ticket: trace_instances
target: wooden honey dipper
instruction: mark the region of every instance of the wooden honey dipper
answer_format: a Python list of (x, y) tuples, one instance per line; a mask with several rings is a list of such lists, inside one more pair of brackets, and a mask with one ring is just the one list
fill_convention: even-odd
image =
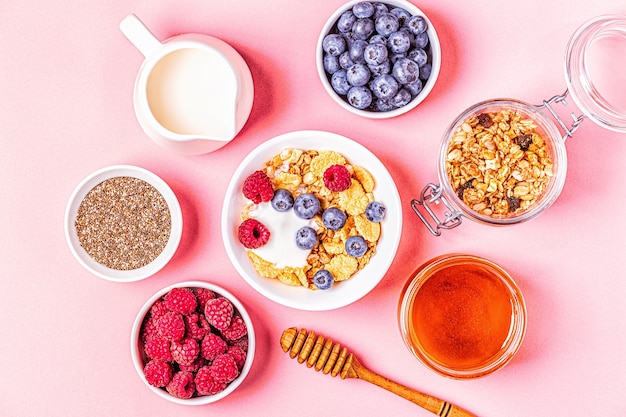
[(289, 354), (292, 359), (296, 358), (300, 364), (306, 362), (307, 367), (313, 367), (317, 371), (321, 371), (325, 374), (330, 373), (333, 378), (339, 375), (341, 379), (356, 378), (369, 382), (394, 393), (420, 406), (429, 411), (442, 417), (476, 417), (475, 415), (458, 407), (440, 399), (412, 389), (390, 380), (369, 370), (361, 364), (353, 354), (348, 352), (346, 348), (322, 336), (318, 336), (312, 331), (307, 333), (306, 329), (290, 328), (284, 330), (280, 340), (281, 346), (284, 352)]

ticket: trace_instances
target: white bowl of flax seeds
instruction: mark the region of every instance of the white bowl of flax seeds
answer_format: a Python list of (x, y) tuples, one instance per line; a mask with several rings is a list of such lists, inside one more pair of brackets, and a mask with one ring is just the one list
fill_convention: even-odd
[(66, 208), (65, 217), (65, 235), (71, 251), (82, 266), (100, 278), (118, 282), (130, 282), (144, 279), (156, 273), (166, 265), (175, 253), (182, 235), (182, 213), (177, 199), (173, 191), (160, 177), (143, 168), (127, 165), (115, 165), (98, 170), (82, 180), (73, 192)]

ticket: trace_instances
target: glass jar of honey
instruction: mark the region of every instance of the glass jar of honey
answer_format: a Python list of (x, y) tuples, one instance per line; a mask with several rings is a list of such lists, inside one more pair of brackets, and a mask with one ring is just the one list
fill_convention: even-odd
[(508, 273), (493, 262), (476, 256), (459, 254), (450, 254), (433, 259), (422, 266), (410, 277), (403, 290), (398, 304), (398, 319), (402, 337), (409, 350), (426, 366), (439, 374), (456, 379), (466, 379), (484, 376), (501, 368), (509, 362), (520, 347), (526, 331), (526, 307), (521, 291)]
[[(587, 22), (574, 33), (567, 47), (565, 59), (565, 76), (567, 88), (564, 94), (555, 96), (536, 105), (509, 98), (487, 100), (476, 104), (463, 111), (451, 124), (444, 134), (439, 150), (438, 167), (439, 184), (428, 183), (419, 196), (411, 201), (412, 208), (433, 235), (440, 235), (442, 230), (457, 227), (464, 217), (487, 225), (498, 226), (512, 225), (529, 220), (544, 212), (557, 199), (564, 185), (567, 169), (566, 141), (586, 118), (605, 128), (617, 132), (626, 133), (626, 86), (621, 75), (615, 75), (615, 61), (621, 59), (626, 63), (626, 16), (599, 16)], [(570, 96), (583, 114), (570, 113), (571, 121), (561, 117)], [(437, 205), (444, 210), (443, 215), (435, 210)]]

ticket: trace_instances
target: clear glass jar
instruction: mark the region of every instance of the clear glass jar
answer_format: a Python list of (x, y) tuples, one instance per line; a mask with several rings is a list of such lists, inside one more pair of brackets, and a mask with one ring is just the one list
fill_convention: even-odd
[(400, 297), (398, 307), (398, 319), (401, 335), (408, 349), (428, 368), (441, 375), (456, 379), (469, 379), (488, 375), (509, 363), (521, 345), (526, 331), (526, 307), (521, 291), (509, 274), (493, 262), (473, 255), (451, 254), (435, 258), (420, 267), (408, 278)]
[[(626, 17), (611, 15), (598, 17), (587, 22), (574, 33), (567, 47), (565, 59), (565, 77), (568, 88), (564, 94), (555, 96), (539, 105), (533, 105), (511, 98), (493, 99), (475, 104), (460, 114), (446, 130), (439, 150), (438, 167), (439, 185), (430, 183), (423, 188), (420, 197), (412, 200), (412, 208), (431, 232), (439, 236), (442, 230), (457, 227), (464, 217), (487, 225), (498, 226), (512, 225), (532, 219), (542, 213), (557, 199), (564, 185), (567, 169), (565, 142), (587, 117), (605, 129), (626, 133), (626, 99), (609, 86), (601, 86), (609, 70), (605, 61), (615, 60), (616, 54), (626, 55)], [(517, 166), (505, 161), (509, 149), (523, 143), (525, 135), (505, 134), (500, 136), (509, 142), (494, 162), (483, 158), (482, 153), (492, 150), (501, 151), (499, 144), (485, 144), (481, 135), (481, 145), (471, 151), (464, 150), (457, 165), (451, 163), (457, 155), (450, 153), (461, 146), (458, 134), (465, 130), (473, 141), (477, 135), (491, 134), (495, 129), (477, 121), (478, 116), (486, 114), (500, 116), (514, 111), (522, 119), (534, 122), (533, 138), (538, 135), (538, 142), (546, 142), (539, 150), (548, 154), (544, 164), (539, 164), (540, 172), (533, 165), (535, 156), (524, 162), (535, 174), (521, 173)], [(561, 118), (554, 106), (558, 104), (566, 106), (568, 94), (583, 114), (570, 113), (572, 119), (569, 124)], [(433, 208), (440, 203), (444, 206), (443, 220)], [(480, 178), (478, 182), (471, 178), (473, 172)], [(467, 130), (472, 126), (478, 126), (478, 130)], [(527, 154), (529, 150), (522, 146), (522, 151)], [(474, 162), (465, 164), (466, 159)], [(537, 149), (529, 149), (532, 154)]]

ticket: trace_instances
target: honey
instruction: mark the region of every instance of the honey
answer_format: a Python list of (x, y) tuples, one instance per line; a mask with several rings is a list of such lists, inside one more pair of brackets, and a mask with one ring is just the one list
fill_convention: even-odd
[(461, 255), (453, 255), (433, 260), (414, 275), (405, 288), (399, 307), (399, 317), (402, 334), (408, 346), (421, 361), (434, 370), (447, 376), (462, 378), (481, 376), (493, 371), (507, 363), (518, 348), (525, 331), (525, 308), (521, 293), (509, 275), (495, 264), (477, 257)]

